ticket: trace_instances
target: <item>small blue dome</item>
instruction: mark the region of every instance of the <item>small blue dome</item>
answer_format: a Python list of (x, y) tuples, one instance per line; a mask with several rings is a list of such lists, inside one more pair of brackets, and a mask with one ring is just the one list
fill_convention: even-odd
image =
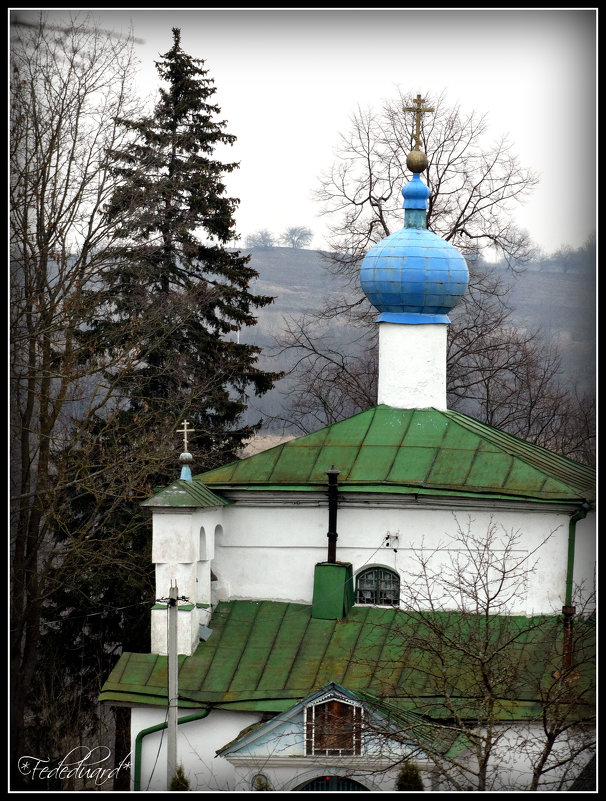
[(421, 181), (419, 174), (415, 174), (412, 179), (402, 190), (402, 194), (404, 198), (404, 208), (419, 209), (427, 210), (427, 200), (430, 194), (430, 191), (426, 184)]
[(362, 288), (369, 300), (381, 313), (379, 321), (414, 324), (429, 323), (449, 323), (448, 313), (460, 300), (468, 287), (469, 275), (465, 260), (456, 248), (426, 228), (424, 224), (426, 201), (430, 191), (417, 175), (402, 191), (406, 213), (405, 228), (392, 234), (372, 247), (363, 259), (360, 276)]

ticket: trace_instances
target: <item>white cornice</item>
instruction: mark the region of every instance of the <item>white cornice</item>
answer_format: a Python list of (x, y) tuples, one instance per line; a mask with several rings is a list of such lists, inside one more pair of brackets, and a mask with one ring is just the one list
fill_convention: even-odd
[(362, 770), (384, 770), (393, 766), (397, 761), (370, 755), (362, 756), (340, 757), (293, 756), (269, 756), (261, 755), (247, 756), (230, 754), (224, 757), (228, 762), (236, 767), (248, 767), (252, 766), (258, 768), (261, 762), (264, 768), (282, 768), (286, 767), (301, 768), (320, 768), (325, 769), (329, 767)]

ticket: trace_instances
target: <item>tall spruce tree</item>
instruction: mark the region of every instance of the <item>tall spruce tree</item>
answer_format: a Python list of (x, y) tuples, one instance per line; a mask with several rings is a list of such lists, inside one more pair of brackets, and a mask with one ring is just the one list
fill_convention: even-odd
[[(234, 214), (238, 201), (225, 195), (224, 175), (240, 165), (218, 161), (215, 152), (220, 146), (233, 144), (235, 138), (217, 118), (221, 108), (209, 102), (216, 90), (202, 59), (191, 58), (181, 47), (179, 29), (174, 28), (172, 48), (155, 65), (165, 84), (152, 116), (139, 120), (120, 120), (134, 137), (129, 146), (114, 152), (117, 189), (107, 210), (108, 219), (115, 224), (121, 241), (115, 252), (115, 264), (99, 297), (100, 314), (90, 327), (93, 335), (104, 341), (108, 350), (115, 347), (117, 330), (138, 351), (137, 366), (117, 378), (127, 406), (122, 420), (144, 417), (149, 425), (159, 429), (178, 425), (185, 414), (194, 429), (190, 442), (200, 470), (227, 460), (253, 432), (258, 425), (239, 425), (249, 394), (261, 395), (272, 387), (277, 374), (262, 371), (257, 364), (259, 348), (239, 342), (236, 331), (255, 324), (254, 310), (270, 303), (273, 298), (251, 294), (249, 283), (258, 275), (248, 264), (250, 258), (226, 247), (236, 238)], [(163, 484), (162, 474), (155, 479)]]
[[(272, 298), (254, 295), (248, 287), (257, 274), (248, 264), (249, 257), (227, 247), (235, 238), (234, 212), (238, 201), (226, 196), (223, 176), (239, 165), (219, 161), (214, 151), (236, 140), (217, 119), (220, 109), (208, 101), (216, 91), (201, 60), (190, 57), (181, 49), (179, 29), (173, 29), (173, 46), (156, 65), (160, 76), (166, 83), (151, 117), (118, 120), (131, 139), (112, 154), (116, 188), (104, 212), (114, 237), (108, 266), (81, 290), (88, 309), (95, 309), (77, 332), (81, 354), (93, 354), (100, 369), (82, 390), (89, 398), (87, 413), (71, 421), (71, 435), (57, 459), (67, 477), (61, 493), (61, 518), (54, 527), (55, 541), (68, 547), (73, 529), (94, 521), (94, 544), (80, 546), (70, 581), (63, 579), (42, 612), (45, 631), (40, 646), (41, 659), (62, 661), (61, 709), (53, 718), (66, 730), (84, 726), (71, 712), (86, 707), (87, 720), (94, 729), (99, 689), (120, 651), (149, 649), (149, 610), (154, 600), (153, 568), (151, 564), (149, 516), (139, 505), (155, 488), (178, 478), (180, 435), (175, 433), (186, 418), (191, 428), (188, 446), (194, 457), (194, 469), (204, 470), (230, 459), (259, 425), (241, 423), (249, 395), (265, 393), (278, 375), (259, 368), (259, 348), (239, 342), (238, 330), (255, 324), (254, 310), (272, 302)], [(42, 702), (33, 710), (41, 721), (56, 691), (42, 670), (36, 678), (35, 694)]]

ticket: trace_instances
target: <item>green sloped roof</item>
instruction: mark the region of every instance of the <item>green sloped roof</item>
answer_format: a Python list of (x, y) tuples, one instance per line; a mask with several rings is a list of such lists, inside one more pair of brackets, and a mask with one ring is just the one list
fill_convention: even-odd
[[(423, 621), (411, 613), (386, 607), (353, 607), (343, 620), (314, 619), (310, 605), (265, 601), (232, 601), (219, 603), (210, 623), (213, 633), (190, 657), (179, 656), (179, 706), (202, 707), (212, 705), (224, 708), (281, 712), (332, 680), (353, 692), (395, 700), (401, 707), (411, 706), (410, 697), (426, 699), (425, 712), (438, 714), (441, 692), (426, 653), (414, 645), (426, 637)], [(527, 666), (526, 681), (515, 689), (515, 697), (504, 697), (500, 708), (503, 716), (534, 714), (536, 689), (527, 676), (532, 673), (540, 684), (543, 676), (549, 679), (562, 658), (557, 656), (561, 625), (556, 618), (526, 618), (511, 616), (491, 619), (495, 638), (514, 637), (513, 654), (509, 651), (509, 665)], [(167, 656), (127, 653), (123, 654), (102, 688), (101, 701), (167, 705)], [(457, 613), (442, 613), (444, 627), (466, 641), (481, 636), (485, 618)], [(452, 656), (453, 682), (462, 707), (467, 709), (474, 694), (468, 674)], [(420, 669), (409, 669), (414, 662)]]
[(542, 501), (580, 502), (593, 500), (595, 492), (595, 471), (591, 468), (514, 437), (457, 412), (432, 409), (397, 409), (380, 405), (312, 433), (198, 476), (194, 479), (214, 489), (325, 490), (327, 480), (325, 472), (333, 466), (339, 470), (339, 489), (343, 492), (380, 492), (443, 495), (466, 495)]
[(141, 503), (142, 506), (155, 507), (211, 508), (225, 505), (229, 503), (227, 500), (217, 495), (210, 490), (200, 481), (191, 481), (179, 479)]

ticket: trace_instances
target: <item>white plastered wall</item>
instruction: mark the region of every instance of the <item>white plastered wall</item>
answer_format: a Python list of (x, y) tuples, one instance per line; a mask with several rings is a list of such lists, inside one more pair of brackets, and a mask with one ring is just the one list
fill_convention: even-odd
[[(267, 777), (273, 790), (291, 791), (305, 782), (326, 774), (351, 776), (373, 790), (393, 791), (396, 771), (377, 773), (340, 767), (338, 759), (309, 758), (296, 760), (283, 757), (280, 739), (276, 740), (274, 754), (282, 764), (263, 756), (245, 766), (231, 763), (228, 759), (218, 756), (215, 751), (233, 740), (247, 727), (261, 720), (261, 713), (235, 712), (213, 709), (207, 717), (177, 726), (177, 764), (181, 764), (192, 791), (244, 792), (252, 790), (252, 778), (259, 772)], [(167, 759), (166, 750), (167, 734), (165, 730), (148, 734), (142, 738), (140, 753), (140, 791), (166, 791)], [(137, 759), (136, 738), (139, 732), (165, 722), (165, 708), (133, 708), (131, 720), (131, 753), (133, 761)], [(178, 718), (192, 715), (196, 710), (179, 709)], [(134, 763), (131, 772), (131, 789), (134, 789)]]
[[(180, 603), (177, 640), (179, 654), (192, 654), (199, 643), (199, 624), (207, 625), (210, 617), (211, 589), (211, 565), (215, 555), (215, 534), (221, 531), (222, 509), (201, 510), (197, 509), (160, 509), (153, 512), (153, 527), (152, 560), (155, 564), (156, 582), (156, 601), (168, 598), (170, 587), (176, 585), (179, 597), (186, 599)], [(153, 609), (151, 615), (151, 652), (161, 654), (167, 654), (167, 609)]]
[[(449, 560), (454, 552), (448, 536), (470, 527), (475, 534), (482, 537), (492, 525), (506, 538), (510, 532), (518, 532), (519, 540), (512, 558), (523, 558), (528, 554), (528, 566), (536, 564), (536, 569), (529, 577), (524, 590), (510, 610), (511, 614), (559, 613), (564, 602), (568, 551), (569, 512), (485, 509), (461, 509), (457, 511), (416, 506), (397, 508), (374, 508), (370, 505), (344, 509), (342, 502), (337, 521), (337, 561), (352, 562), (354, 573), (369, 565), (382, 565), (397, 570), (405, 583), (418, 569), (415, 553), (433, 554), (432, 560)], [(312, 603), (314, 565), (327, 559), (327, 505), (308, 508), (275, 508), (240, 506), (236, 504), (225, 510), (223, 533), (217, 545), (213, 569), (217, 579), (213, 587), (213, 603), (229, 599), (265, 599)], [(593, 578), (593, 559), (590, 544), (595, 541), (591, 516), (577, 524), (577, 559), (575, 563), (575, 583)], [(393, 535), (387, 544), (387, 534)]]
[[(224, 710), (213, 710), (206, 718), (178, 725), (177, 730), (177, 764), (182, 764), (192, 790), (211, 791), (229, 791), (236, 788), (237, 776), (232, 765), (216, 756), (217, 749), (231, 741), (246, 727), (261, 720), (260, 713), (232, 712)], [(167, 759), (166, 747), (168, 739), (166, 729), (146, 735), (142, 738), (140, 767), (141, 771), (140, 791), (166, 791)], [(136, 738), (139, 732), (166, 721), (166, 709), (161, 707), (133, 707), (131, 715), (131, 759), (136, 759)], [(177, 719), (195, 714), (197, 710), (189, 709), (178, 709)], [(131, 787), (134, 780), (134, 765), (131, 769)]]
[(579, 520), (576, 524), (574, 568), (573, 573), (573, 604), (577, 606), (577, 610), (591, 611), (595, 608), (596, 600), (595, 596), (597, 555), (596, 548), (596, 513), (595, 509), (587, 514), (586, 518)]
[(381, 322), (379, 326), (379, 350), (378, 403), (401, 409), (434, 407), (440, 410), (446, 410), (446, 376), (447, 324), (400, 324)]
[[(238, 502), (218, 510), (154, 514), (154, 558), (156, 562), (157, 598), (167, 597), (172, 580), (177, 582), (179, 594), (189, 599), (194, 609), (179, 612), (179, 653), (193, 653), (199, 641), (199, 624), (208, 624), (213, 605), (225, 599), (253, 599), (312, 603), (315, 564), (327, 560), (328, 511), (326, 501), (318, 498), (316, 505), (251, 506)], [(384, 566), (399, 572), (403, 589), (411, 587), (411, 577), (419, 576), (418, 558), (432, 553), (432, 566), (438, 573), (440, 558), (448, 565), (457, 554), (449, 536), (468, 529), (483, 537), (492, 525), (502, 537), (516, 532), (519, 539), (511, 559), (527, 558), (527, 567), (537, 565), (507, 611), (511, 614), (559, 614), (565, 601), (570, 511), (504, 508), (462, 508), (457, 511), (407, 503), (407, 499), (378, 507), (371, 501), (353, 504), (342, 492), (337, 519), (337, 561), (352, 563), (354, 573), (367, 566)], [(573, 586), (582, 585), (586, 597), (593, 588), (595, 564), (595, 514), (591, 512), (577, 523)], [(152, 653), (166, 653), (166, 610), (152, 611)], [(578, 607), (584, 600), (576, 596), (573, 601)], [(178, 562), (180, 554), (187, 562)]]

